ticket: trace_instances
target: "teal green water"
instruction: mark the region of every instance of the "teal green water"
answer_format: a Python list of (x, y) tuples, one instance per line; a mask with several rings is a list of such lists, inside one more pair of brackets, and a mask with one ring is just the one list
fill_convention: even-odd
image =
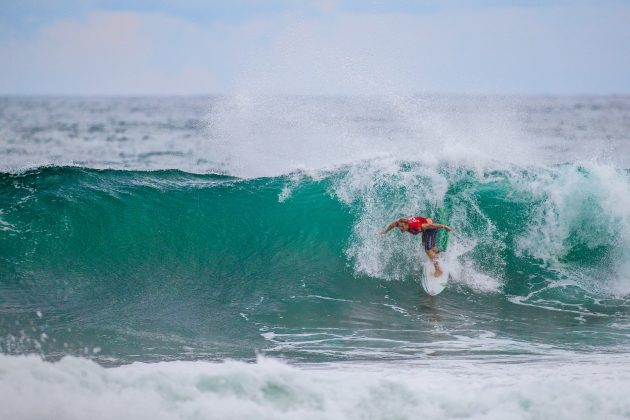
[[(406, 358), (420, 355), (531, 354), (597, 348), (612, 352), (626, 348), (629, 328), (623, 259), (628, 244), (620, 217), (602, 198), (595, 169), (572, 165), (553, 167), (539, 173), (494, 172), (482, 175), (447, 167), (438, 170), (448, 185), (442, 198), (426, 194), (420, 201), (394, 178), (380, 177), (378, 182), (353, 190), (353, 168), (340, 169), (315, 179), (301, 175), (245, 180), (219, 175), (198, 175), (175, 171), (140, 172), (51, 167), (0, 176), (0, 313), (0, 345), (5, 353), (37, 351), (49, 356), (89, 353), (104, 360), (163, 360), (187, 358), (252, 358), (257, 351), (303, 361)], [(454, 275), (447, 290), (435, 300), (423, 294), (419, 285), (422, 252), (418, 239), (395, 231), (382, 238), (376, 232), (400, 214), (400, 199), (417, 207), (417, 213), (448, 218), (457, 236), (450, 236), (447, 261)], [(550, 198), (538, 190), (522, 188), (524, 178), (529, 184), (574, 182), (564, 198)], [(620, 172), (616, 182), (628, 182), (626, 173)], [(602, 220), (585, 225), (595, 213)], [(401, 172), (413, 170), (403, 162)]]

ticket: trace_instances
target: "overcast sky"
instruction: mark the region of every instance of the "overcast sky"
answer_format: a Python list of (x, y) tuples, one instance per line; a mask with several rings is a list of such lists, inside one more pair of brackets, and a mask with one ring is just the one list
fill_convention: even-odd
[(0, 0), (0, 94), (210, 94), (214, 93), (345, 94), (451, 93), (512, 94), (630, 94), (630, 2), (609, 0), (593, 1), (436, 1), (234, 0), (228, 1), (176, 0)]

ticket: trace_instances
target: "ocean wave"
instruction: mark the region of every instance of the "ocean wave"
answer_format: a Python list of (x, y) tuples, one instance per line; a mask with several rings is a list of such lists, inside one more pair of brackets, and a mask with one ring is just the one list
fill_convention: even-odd
[[(444, 258), (456, 282), (479, 293), (528, 291), (566, 280), (587, 293), (607, 297), (624, 297), (630, 289), (630, 274), (627, 270), (630, 254), (630, 179), (628, 173), (603, 164), (585, 163), (478, 173), (465, 167), (427, 167), (419, 163), (377, 159), (310, 176), (300, 172), (287, 176), (246, 180), (223, 175), (191, 174), (175, 170), (150, 172), (99, 170), (71, 167), (47, 167), (19, 174), (1, 174), (0, 187), (3, 195), (2, 226), (7, 247), (4, 258), (25, 268), (30, 263), (47, 261), (41, 269), (54, 271), (57, 264), (72, 260), (82, 263), (78, 274), (98, 276), (97, 261), (110, 261), (119, 269), (135, 270), (141, 260), (156, 261), (156, 270), (162, 265), (159, 260), (198, 261), (190, 266), (200, 270), (202, 261), (229, 274), (239, 270), (224, 263), (240, 255), (249, 260), (259, 259), (278, 264), (277, 275), (289, 265), (324, 266), (334, 260), (351, 262), (353, 275), (401, 281), (417, 276), (417, 265), (424, 257), (416, 238), (394, 232), (384, 238), (376, 233), (396, 217), (420, 214), (446, 218), (456, 233)], [(256, 278), (256, 268), (244, 273), (243, 278)]]
[[(426, 258), (417, 238), (394, 231), (384, 237), (377, 232), (400, 215), (424, 214), (451, 225), (455, 233), (443, 258), (451, 273), (450, 287), (439, 297), (442, 307), (435, 315), (457, 331), (463, 321), (467, 336), (482, 323), (511, 318), (525, 341), (531, 337), (522, 319), (544, 319), (554, 313), (581, 326), (591, 318), (618, 324), (626, 320), (630, 279), (630, 204), (624, 201), (630, 190), (628, 173), (603, 164), (581, 163), (481, 171), (464, 166), (427, 166), (422, 163), (385, 158), (369, 160), (318, 173), (297, 172), (286, 176), (247, 179), (215, 174), (191, 174), (175, 170), (159, 171), (100, 170), (72, 167), (45, 167), (25, 173), (0, 175), (1, 212), (0, 253), (6, 317), (1, 322), (0, 348), (9, 353), (31, 352), (60, 353), (82, 354), (84, 347), (101, 347), (106, 354), (134, 354), (134, 346), (155, 347), (157, 361), (167, 352), (222, 355), (238, 350), (246, 358), (269, 343), (259, 334), (274, 331), (286, 324), (301, 328), (343, 328), (350, 337), (366, 324), (390, 321), (395, 330), (414, 326), (424, 331), (432, 321), (417, 306), (421, 263)], [(578, 327), (574, 337), (563, 337), (558, 343), (572, 345), (589, 337)], [(121, 335), (128, 337), (110, 347), (102, 343), (105, 337)], [(613, 331), (600, 342), (616, 346)], [(386, 358), (397, 358), (407, 350), (392, 350)], [(390, 299), (388, 288), (399, 290), (399, 297)], [(294, 356), (300, 359), (306, 350), (296, 348)], [(42, 320), (33, 316), (37, 310), (45, 314)], [(296, 299), (300, 296), (314, 296), (318, 299)], [(40, 334), (55, 338), (41, 341)]]

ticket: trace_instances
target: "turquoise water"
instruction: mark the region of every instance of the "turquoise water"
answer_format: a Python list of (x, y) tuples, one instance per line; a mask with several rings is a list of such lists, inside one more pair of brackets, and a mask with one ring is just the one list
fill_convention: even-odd
[[(51, 167), (2, 176), (3, 219), (2, 245), (3, 309), (2, 328), (14, 338), (31, 326), (56, 339), (41, 341), (36, 333), (21, 341), (3, 340), (4, 351), (19, 352), (42, 349), (45, 354), (80, 353), (99, 346), (99, 356), (124, 361), (237, 357), (254, 358), (257, 351), (302, 361), (411, 358), (433, 352), (470, 356), (474, 354), (538, 353), (542, 344), (558, 349), (620, 351), (626, 343), (627, 297), (617, 289), (627, 286), (611, 277), (599, 277), (599, 273), (616, 273), (627, 242), (613, 213), (598, 198), (598, 179), (584, 166), (559, 166), (532, 176), (554, 183), (565, 177), (577, 177), (575, 189), (582, 191), (583, 210), (551, 208), (560, 223), (535, 221), (548, 204), (518, 184), (526, 174), (495, 173), (479, 176), (466, 171), (445, 168), (441, 173), (449, 183), (443, 201), (458, 237), (453, 237), (447, 265), (455, 272), (447, 293), (432, 302), (419, 288), (423, 253), (417, 238), (394, 231), (382, 238), (377, 231), (399, 215), (395, 203), (411, 194), (389, 175), (369, 193), (385, 204), (379, 211), (366, 209), (366, 199), (343, 200), (353, 169), (339, 169), (318, 180), (306, 178), (296, 182), (287, 177), (245, 180), (219, 175), (195, 175), (177, 171), (140, 172)], [(437, 204), (429, 198), (417, 202), (418, 214), (438, 214)], [(448, 341), (462, 335), (474, 340), (468, 345), (450, 350)], [(476, 342), (481, 333), (493, 335), (495, 343)], [(547, 238), (563, 233), (560, 245)], [(445, 330), (431, 331), (437, 318)], [(412, 172), (411, 166), (402, 162), (400, 172)], [(617, 182), (630, 183), (622, 171)], [(597, 215), (599, 225), (587, 222)]]
[[(629, 417), (627, 359), (630, 331), (630, 174), (625, 163), (629, 101), (623, 98), (478, 99), (442, 98), (432, 107), (426, 98), (412, 99), (401, 115), (399, 102), (371, 99), (310, 98), (259, 99), (244, 103), (231, 98), (183, 99), (4, 99), (2, 113), (5, 128), (0, 149), (5, 159), (0, 176), (0, 351), (0, 382), (30, 390), (6, 399), (5, 414), (18, 418), (36, 414), (15, 402), (48, 394), (41, 407), (55, 406), (78, 391), (94, 406), (103, 395), (142, 395), (139, 412), (148, 418), (223, 418), (231, 411), (245, 417), (295, 418), (299, 413), (336, 418), (409, 418), (414, 412), (436, 417), (551, 417)], [(447, 290), (432, 299), (419, 287), (425, 256), (418, 237), (393, 231), (386, 236), (377, 234), (393, 219), (417, 214), (447, 219), (454, 230), (444, 260), (452, 275)], [(87, 417), (117, 416), (110, 406), (96, 416), (69, 402), (66, 418), (80, 412)], [(369, 404), (375, 394), (392, 403), (388, 409)], [(444, 124), (455, 114), (468, 133)], [(213, 406), (212, 416), (202, 407)]]

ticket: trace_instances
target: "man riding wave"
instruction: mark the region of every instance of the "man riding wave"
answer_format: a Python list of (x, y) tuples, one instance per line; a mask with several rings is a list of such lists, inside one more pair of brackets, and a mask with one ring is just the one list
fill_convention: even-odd
[(435, 277), (441, 276), (442, 271), (437, 260), (439, 252), (436, 245), (437, 231), (442, 228), (450, 232), (451, 228), (446, 225), (433, 223), (432, 219), (419, 216), (415, 216), (410, 218), (401, 218), (389, 224), (386, 229), (380, 232), (383, 236), (396, 227), (402, 232), (408, 232), (414, 235), (422, 234), (422, 243), (425, 247), (425, 251), (435, 268)]

